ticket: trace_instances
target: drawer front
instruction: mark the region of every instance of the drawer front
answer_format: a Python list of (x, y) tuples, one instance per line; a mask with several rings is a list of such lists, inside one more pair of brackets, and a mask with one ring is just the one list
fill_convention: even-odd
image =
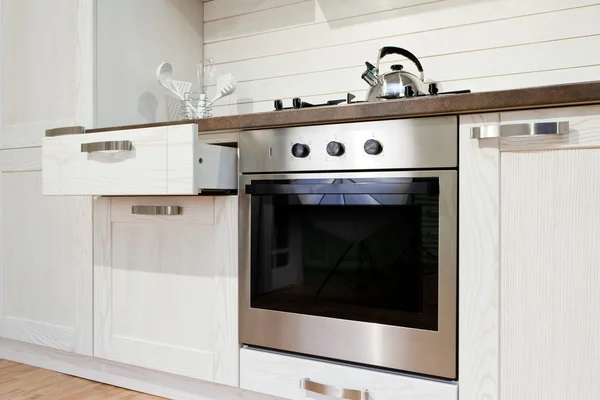
[(196, 124), (181, 125), (127, 130), (89, 134), (71, 135), (45, 138), (43, 142), (43, 193), (47, 195), (194, 195), (206, 190), (237, 190), (237, 148), (198, 143), (198, 133)]
[(90, 134), (83, 134), (44, 138), (42, 151), (43, 167), (43, 193), (61, 195), (139, 195), (166, 194), (168, 187), (168, 163), (167, 159), (168, 141), (168, 127), (163, 127), (127, 130)]
[[(240, 350), (240, 386), (245, 389), (291, 399), (306, 399), (321, 400), (341, 398), (368, 400), (458, 400), (457, 385), (449, 383), (354, 367), (245, 348)], [(301, 381), (308, 379), (304, 386), (309, 390), (301, 389)], [(344, 393), (343, 397), (335, 397), (337, 393)], [(329, 392), (328, 396), (316, 392)]]
[(500, 150), (506, 152), (548, 150), (560, 150), (584, 148), (600, 148), (600, 105), (593, 105), (518, 111), (514, 111), (499, 113), (499, 122), (475, 124), (472, 128), (478, 129), (476, 137), (484, 140), (490, 137), (500, 136)]

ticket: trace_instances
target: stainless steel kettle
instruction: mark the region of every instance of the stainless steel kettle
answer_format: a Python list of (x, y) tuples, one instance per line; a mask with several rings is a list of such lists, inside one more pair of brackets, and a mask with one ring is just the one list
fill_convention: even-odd
[[(394, 47), (384, 47), (379, 50), (376, 67), (366, 61), (367, 70), (362, 74), (362, 78), (371, 86), (365, 99), (369, 102), (392, 99), (428, 94), (430, 90), (429, 86), (424, 81), (424, 73), (423, 68), (419, 60), (410, 52), (402, 48)], [(379, 69), (380, 61), (386, 56), (391, 54), (397, 54), (405, 57), (416, 65), (420, 75), (419, 77), (409, 72), (403, 70), (403, 65), (392, 65), (390, 71), (379, 76)]]

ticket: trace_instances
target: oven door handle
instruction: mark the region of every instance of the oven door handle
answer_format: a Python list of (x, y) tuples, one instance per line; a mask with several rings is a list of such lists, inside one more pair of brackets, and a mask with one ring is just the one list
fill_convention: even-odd
[(431, 182), (396, 183), (368, 184), (352, 183), (330, 184), (290, 184), (270, 183), (258, 181), (252, 181), (245, 189), (246, 194), (260, 196), (283, 195), (315, 195), (338, 194), (346, 195), (359, 194), (365, 194), (369, 195), (374, 194), (414, 194), (439, 195), (439, 184)]

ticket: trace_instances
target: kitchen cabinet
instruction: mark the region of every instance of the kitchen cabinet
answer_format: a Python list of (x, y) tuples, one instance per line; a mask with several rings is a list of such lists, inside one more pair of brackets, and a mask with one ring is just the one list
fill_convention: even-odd
[(74, 134), (43, 138), (43, 193), (47, 195), (195, 195), (204, 190), (237, 190), (237, 148), (200, 143), (196, 124), (181, 124), (177, 125), (134, 129), (126, 129), (88, 134)]
[(95, 202), (94, 223), (94, 355), (105, 359), (198, 379), (238, 386), (238, 373), (237, 214), (237, 197), (218, 197), (186, 196), (182, 197), (131, 197), (97, 198)]
[[(457, 400), (457, 387), (454, 383), (384, 372), (283, 354), (243, 347), (240, 352), (240, 388), (290, 399), (325, 400), (334, 398), (392, 400)], [(318, 393), (329, 390), (329, 397)], [(304, 384), (307, 390), (303, 389), (301, 382), (307, 380)], [(339, 394), (343, 388), (344, 396)]]
[(92, 200), (88, 197), (47, 197), (42, 195), (41, 148), (24, 148), (9, 150), (0, 150), (0, 336), (75, 353), (92, 355)]
[(2, 40), (0, 63), (1, 76), (0, 113), (0, 149), (40, 146), (46, 129), (64, 126), (82, 125), (91, 126), (93, 122), (94, 100), (94, 2), (87, 0), (30, 0), (26, 1), (0, 0), (0, 36)]
[[(599, 391), (600, 325), (597, 317), (600, 306), (600, 274), (598, 270), (600, 226), (598, 203), (600, 196), (600, 106), (589, 106), (500, 113), (464, 117), (461, 123), (461, 189), (472, 194), (461, 214), (462, 249), (469, 245), (472, 249), (461, 255), (461, 297), (461, 346), (459, 376), (461, 400), (486, 398), (506, 400), (555, 399), (594, 399)], [(565, 130), (565, 134), (529, 135), (482, 139), (469, 139), (470, 128), (476, 126), (504, 127), (508, 125), (526, 127), (541, 123), (552, 123), (536, 126), (537, 130)], [(479, 234), (467, 243), (469, 229)], [(569, 122), (568, 133), (564, 123)]]

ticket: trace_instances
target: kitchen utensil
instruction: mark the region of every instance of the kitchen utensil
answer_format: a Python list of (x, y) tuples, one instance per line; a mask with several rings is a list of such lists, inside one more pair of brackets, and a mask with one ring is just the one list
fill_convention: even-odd
[(231, 73), (220, 76), (217, 80), (217, 88), (216, 95), (211, 102), (211, 104), (224, 97), (230, 95), (235, 92), (236, 88), (237, 82)]
[[(362, 79), (371, 86), (366, 97), (366, 101), (376, 101), (384, 99), (393, 99), (405, 97), (410, 97), (414, 95), (425, 95), (430, 93), (429, 87), (424, 81), (424, 73), (422, 65), (415, 55), (403, 48), (393, 47), (388, 46), (380, 49), (377, 60), (376, 67), (366, 61), (367, 70), (362, 75)], [(420, 75), (418, 77), (411, 73), (403, 70), (403, 66), (398, 64), (391, 66), (391, 71), (379, 75), (379, 68), (381, 59), (390, 54), (397, 54), (407, 58), (416, 65)]]
[(201, 91), (205, 91), (206, 87), (211, 84), (212, 76), (216, 68), (215, 66), (214, 59), (209, 58), (201, 61), (201, 63), (197, 65), (197, 78), (201, 88)]
[(173, 80), (172, 79), (172, 83), (175, 88), (177, 92), (179, 97), (183, 100), (185, 96), (186, 93), (190, 92), (192, 86), (192, 82)]
[(183, 100), (183, 92), (179, 92), (175, 86), (173, 82), (172, 75), (172, 66), (169, 62), (165, 62), (160, 64), (156, 72), (160, 85), (166, 89), (174, 94), (182, 100)]

